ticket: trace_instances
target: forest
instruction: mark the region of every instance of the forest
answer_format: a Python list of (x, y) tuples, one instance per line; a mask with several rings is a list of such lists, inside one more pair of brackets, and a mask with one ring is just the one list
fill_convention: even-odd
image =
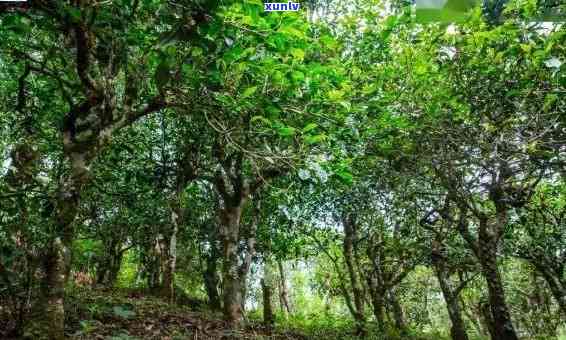
[[(566, 2), (559, 0), (481, 0), (454, 21), (419, 21), (413, 0), (304, 0), (297, 11), (267, 11), (261, 0), (29, 0), (21, 2), (0, 2), (0, 339), (147, 339), (178, 340), (189, 339), (562, 340), (566, 339), (566, 24)], [(564, 20), (544, 21), (549, 6)]]

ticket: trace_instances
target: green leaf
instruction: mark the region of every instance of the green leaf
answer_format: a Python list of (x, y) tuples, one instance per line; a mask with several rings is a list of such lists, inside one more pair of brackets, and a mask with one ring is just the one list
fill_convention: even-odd
[(265, 108), (265, 112), (268, 113), (271, 118), (276, 117), (277, 117), (280, 115), (281, 111), (278, 107), (271, 105), (270, 105)]
[(252, 86), (243, 91), (241, 98), (247, 98), (251, 96), (256, 93), (257, 87), (258, 86)]
[(340, 90), (332, 90), (328, 92), (327, 96), (329, 100), (334, 101), (340, 101), (344, 96), (344, 92)]
[(305, 137), (305, 142), (308, 144), (314, 144), (319, 143), (327, 139), (327, 136), (324, 134), (321, 134), (317, 135), (310, 135)]
[(340, 179), (340, 180), (346, 184), (352, 184), (353, 182), (353, 177), (352, 173), (347, 170), (343, 169), (341, 170), (340, 170), (335, 173)]
[(279, 30), (280, 33), (284, 33), (298, 38), (305, 38), (305, 32), (299, 30), (293, 27), (285, 26), (283, 28), (282, 26)]
[(296, 131), (296, 129), (292, 127), (286, 126), (288, 127), (282, 127), (277, 130), (278, 134), (283, 137), (289, 137), (294, 135)]
[(305, 56), (305, 51), (301, 49), (296, 48), (292, 48), (290, 52), (293, 57), (298, 60), (303, 60)]
[(304, 80), (305, 78), (305, 76), (303, 72), (299, 71), (293, 71), (291, 75), (292, 79), (295, 81), (300, 82)]
[(419, 64), (418, 64), (415, 69), (415, 73), (418, 75), (422, 75), (427, 73), (428, 69), (426, 64), (421, 64), (423, 63)]
[(313, 130), (319, 126), (315, 123), (309, 123), (311, 124), (307, 124), (302, 130), (303, 133), (309, 132), (309, 131)]
[(202, 55), (203, 53), (203, 52), (202, 48), (198, 47), (193, 47), (191, 50), (191, 54), (193, 57), (197, 57)]

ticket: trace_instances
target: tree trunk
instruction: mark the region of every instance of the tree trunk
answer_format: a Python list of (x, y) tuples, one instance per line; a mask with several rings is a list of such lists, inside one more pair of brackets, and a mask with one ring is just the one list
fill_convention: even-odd
[(401, 332), (399, 333), (403, 335), (407, 334), (407, 327), (405, 323), (403, 310), (394, 290), (393, 289), (389, 291), (389, 298), (391, 305), (396, 328)]
[(275, 321), (275, 317), (273, 311), (273, 303), (272, 305), (273, 297), (273, 275), (270, 261), (266, 261), (264, 265), (264, 276), (261, 282), (263, 295), (263, 319), (264, 325), (268, 331), (272, 329)]
[(203, 273), (203, 277), (208, 298), (210, 308), (217, 311), (221, 309), (221, 304), (218, 287), (219, 287), (220, 280), (217, 269), (217, 264), (218, 258), (215, 251), (211, 251), (213, 252), (206, 257), (206, 268)]
[[(281, 174), (280, 170), (271, 169), (253, 178), (246, 178), (244, 174), (244, 166), (245, 156), (243, 152), (238, 152), (228, 156), (224, 152), (219, 139), (213, 149), (220, 164), (214, 178), (214, 185), (221, 199), (219, 206), (220, 231), (219, 235), (222, 241), (223, 249), (223, 307), (225, 319), (233, 326), (238, 326), (242, 319), (242, 285), (241, 278), (247, 274), (255, 246), (255, 230), (249, 230), (247, 237), (248, 242), (247, 247), (249, 261), (239, 267), (238, 262), (239, 256), (238, 247), (240, 240), (240, 224), (242, 211), (247, 201), (268, 179)], [(259, 205), (259, 197), (255, 202)], [(256, 213), (253, 218), (259, 218)]]
[(247, 292), (248, 274), (250, 270), (255, 254), (255, 250), (257, 229), (259, 224), (260, 212), (261, 208), (260, 204), (260, 200), (256, 198), (254, 207), (253, 212), (252, 220), (248, 227), (245, 231), (246, 243), (246, 252), (242, 263), (239, 270), (240, 274), (240, 280), (242, 288), (241, 296), (242, 298), (241, 305), (242, 303), (241, 310), (245, 312), (245, 305), (247, 297)]
[(241, 295), (240, 272), (238, 262), (238, 248), (240, 221), (243, 203), (234, 207), (227, 206), (223, 208), (220, 213), (221, 217), (220, 234), (223, 245), (223, 266), (222, 270), (223, 276), (223, 304), (224, 316), (227, 321), (235, 327), (242, 321), (242, 312), (241, 307), (242, 299)]
[(454, 340), (468, 340), (467, 334), (459, 303), (458, 294), (452, 286), (450, 280), (441, 246), (440, 242), (436, 241), (433, 243), (432, 256), (432, 261), (439, 284), (445, 300), (448, 312), (452, 325), (450, 330), (451, 338)]
[(107, 282), (110, 287), (113, 287), (116, 283), (120, 271), (124, 252), (120, 250), (119, 250), (117, 255), (114, 258), (109, 269)]
[(67, 269), (69, 265), (70, 253), (69, 247), (65, 244), (61, 238), (57, 237), (52, 241), (44, 261), (45, 278), (42, 283), (43, 309), (45, 314), (43, 315), (44, 321), (41, 331), (45, 331), (50, 340), (64, 340), (64, 322), (65, 318), (64, 305), (65, 292), (64, 289), (67, 278)]
[[(373, 312), (378, 328), (380, 332), (385, 332), (385, 320), (384, 316), (385, 298), (386, 290), (384, 286), (380, 284), (377, 278), (377, 271), (373, 273), (366, 276), (366, 280), (368, 289), (370, 296)], [(368, 256), (372, 255), (369, 251)]]
[(110, 265), (108, 260), (109, 259), (105, 258), (98, 263), (96, 271), (96, 283), (99, 285), (104, 285), (106, 284), (109, 273), (109, 269)]
[(484, 329), (486, 329), (492, 339), (497, 339), (497, 333), (493, 319), (492, 313), (491, 312), (489, 303), (485, 302), (486, 301), (481, 301), (478, 308), (481, 315), (482, 316), (480, 320), (482, 322)]
[(265, 277), (261, 282), (262, 286), (263, 298), (263, 318), (264, 326), (268, 329), (272, 329), (274, 322), (274, 317), (272, 305), (272, 286), (266, 282)]
[(385, 330), (384, 307), (384, 295), (376, 290), (371, 289), (371, 298), (374, 316), (378, 325), (378, 329), (382, 332)]
[(211, 230), (208, 233), (207, 237), (209, 245), (209, 251), (206, 255), (205, 253), (206, 267), (203, 273), (203, 278), (208, 298), (210, 308), (215, 311), (219, 311), (222, 307), (219, 292), (220, 277), (218, 271), (218, 262), (220, 255), (216, 238), (216, 233)]
[(123, 256), (123, 252), (121, 250), (121, 242), (117, 243), (113, 241), (113, 244), (105, 250), (108, 252), (102, 260), (97, 267), (96, 283), (100, 285), (108, 286), (113, 287), (117, 279), (119, 272), (121, 268), (121, 264)]
[(42, 284), (45, 304), (44, 305), (45, 320), (50, 324), (47, 331), (48, 337), (52, 340), (64, 339), (64, 326), (65, 314), (64, 310), (65, 286), (70, 273), (70, 264), (72, 256), (71, 247), (74, 236), (73, 224), (80, 204), (80, 193), (86, 179), (85, 172), (84, 155), (72, 154), (70, 158), (72, 166), (71, 175), (64, 180), (59, 189), (56, 204), (55, 224), (57, 228), (48, 248), (44, 263), (45, 278)]
[(493, 331), (492, 338), (495, 340), (518, 340), (505, 299), (505, 295), (503, 286), (497, 262), (497, 245), (498, 243), (497, 236), (493, 230), (489, 230), (488, 222), (484, 220), (480, 222), (478, 255), (484, 277), (486, 281), (488, 289), (490, 310), (493, 323)]
[(446, 304), (447, 309), (452, 325), (450, 330), (451, 338), (454, 340), (468, 340), (467, 334), (459, 303), (458, 302), (458, 296), (453, 293), (453, 289), (450, 284), (449, 279), (445, 273), (441, 273), (438, 269), (437, 271), (437, 276)]
[(353, 216), (349, 215), (343, 219), (344, 230), (345, 234), (343, 244), (343, 250), (344, 258), (348, 272), (354, 300), (354, 317), (356, 324), (356, 330), (358, 335), (362, 335), (366, 333), (365, 328), (364, 299), (363, 289), (361, 288), (360, 284), (354, 263), (354, 254), (353, 250), (356, 239), (356, 227), (354, 223)]
[(161, 263), (163, 250), (162, 249), (162, 243), (160, 240), (161, 236), (159, 233), (155, 238), (147, 251), (146, 258), (147, 261), (146, 266), (148, 285), (149, 290), (153, 293), (157, 293), (161, 285), (161, 281), (162, 267)]
[(505, 299), (505, 295), (497, 261), (498, 258), (497, 253), (498, 244), (508, 222), (507, 210), (506, 206), (499, 198), (498, 190), (491, 189), (490, 196), (496, 207), (496, 214), (495, 221), (491, 221), (485, 216), (479, 217), (479, 228), (477, 240), (473, 237), (468, 228), (468, 223), (466, 219), (466, 215), (467, 207), (462, 204), (460, 221), (458, 225), (459, 232), (469, 245), (478, 259), (482, 270), (482, 274), (486, 281), (488, 289), (489, 307), (490, 316), (484, 313), (492, 339), (503, 340), (518, 340)]
[(288, 295), (288, 291), (286, 281), (286, 277), (284, 267), (282, 261), (278, 260), (277, 262), (278, 266), (279, 276), (279, 283), (278, 287), (279, 289), (279, 293), (280, 307), (283, 314), (290, 314), (291, 312)]
[[(248, 276), (248, 272), (241, 271), (239, 276), (240, 278), (240, 290), (241, 288), (240, 297), (240, 302), (241, 304), (240, 309), (242, 314), (245, 314), (246, 310), (246, 306), (245, 306), (247, 299), (247, 292)], [(241, 266), (240, 269), (242, 268)]]
[(166, 259), (164, 268), (163, 269), (162, 296), (168, 299), (172, 304), (175, 299), (175, 275), (177, 256), (177, 235), (179, 227), (182, 222), (182, 216), (180, 194), (175, 197), (173, 204), (174, 205), (171, 211), (171, 224), (170, 228), (167, 232), (168, 234), (165, 238), (166, 247), (165, 248), (166, 252), (164, 255)]
[(248, 250), (242, 263), (239, 268), (240, 283), (241, 287), (241, 310), (243, 314), (245, 311), (245, 305), (247, 298), (248, 279), (248, 275), (250, 270), (255, 250), (255, 237), (251, 238), (248, 238)]

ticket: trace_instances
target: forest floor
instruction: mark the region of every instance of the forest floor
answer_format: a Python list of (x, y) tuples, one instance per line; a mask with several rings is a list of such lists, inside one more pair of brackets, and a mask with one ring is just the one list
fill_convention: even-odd
[(236, 331), (231, 329), (222, 319), (220, 315), (207, 311), (199, 301), (186, 299), (176, 304), (171, 304), (161, 299), (140, 291), (122, 290), (76, 289), (67, 300), (67, 318), (68, 334), (71, 339), (94, 339), (117, 340), (152, 339), (166, 340), (205, 339), (308, 339), (308, 337), (292, 331), (281, 331), (270, 334), (261, 324), (250, 322), (245, 328)]
[[(274, 330), (269, 332), (258, 319), (258, 315), (254, 314), (242, 329), (234, 330), (222, 319), (221, 313), (210, 311), (205, 301), (193, 299), (180, 293), (176, 303), (170, 303), (162, 298), (138, 289), (109, 289), (69, 286), (65, 303), (66, 313), (65, 328), (66, 338), (75, 340), (197, 340), (220, 339), (252, 339), (265, 340), (269, 339), (310, 340), (390, 340), (394, 339), (429, 340), (441, 340), (446, 338), (439, 336), (406, 336), (378, 334), (376, 329), (371, 330), (368, 335), (360, 337), (355, 336), (350, 320), (342, 318), (331, 319), (318, 315), (311, 315), (315, 323), (293, 320), (278, 322)], [(24, 332), (23, 339), (36, 340), (44, 339), (47, 333), (31, 325)], [(12, 322), (0, 313), (0, 340), (17, 340), (6, 336), (6, 326)]]

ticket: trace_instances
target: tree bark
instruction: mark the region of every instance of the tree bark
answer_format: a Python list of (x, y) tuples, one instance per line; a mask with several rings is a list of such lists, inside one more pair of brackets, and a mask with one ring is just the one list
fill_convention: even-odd
[[(243, 174), (244, 166), (244, 152), (238, 152), (227, 156), (222, 145), (217, 141), (214, 147), (214, 152), (219, 162), (219, 166), (214, 178), (214, 184), (222, 202), (218, 206), (218, 214), (220, 221), (219, 234), (223, 247), (223, 309), (225, 319), (233, 326), (238, 327), (242, 319), (243, 314), (242, 305), (242, 284), (241, 279), (247, 274), (255, 248), (255, 229), (248, 230), (247, 241), (247, 252), (246, 261), (240, 266), (238, 262), (239, 255), (238, 246), (240, 241), (240, 226), (242, 211), (248, 199), (269, 179), (283, 174), (281, 169), (270, 168), (264, 170), (254, 178), (248, 178)], [(259, 198), (256, 198), (255, 202), (259, 204)]]
[(162, 234), (156, 234), (152, 242), (146, 250), (145, 259), (146, 259), (145, 270), (145, 274), (147, 278), (147, 282), (149, 290), (153, 293), (158, 293), (161, 286), (161, 280), (163, 265), (162, 267), (163, 247), (163, 243), (161, 240)]
[(275, 320), (273, 309), (273, 276), (272, 267), (270, 261), (266, 261), (264, 264), (264, 276), (261, 281), (263, 297), (263, 318), (264, 326), (270, 331), (272, 330)]
[(482, 317), (480, 319), (483, 325), (484, 329), (486, 329), (489, 334), (490, 338), (495, 339), (497, 339), (497, 332), (495, 326), (495, 325), (489, 303), (485, 301), (480, 301), (478, 308), (479, 311)]
[(96, 284), (103, 285), (113, 287), (117, 279), (119, 272), (121, 268), (121, 264), (124, 252), (122, 249), (122, 241), (117, 239), (111, 239), (108, 243), (105, 248), (106, 253), (98, 264), (96, 272)]
[(110, 266), (108, 277), (108, 283), (111, 288), (115, 285), (118, 278), (119, 273), (121, 269), (122, 260), (123, 258), (124, 252), (120, 249), (117, 254), (114, 258)]
[(482, 274), (487, 283), (488, 291), (489, 309), (490, 315), (484, 314), (487, 322), (492, 339), (503, 340), (518, 340), (505, 299), (505, 294), (497, 261), (498, 257), (497, 250), (499, 241), (508, 222), (507, 207), (499, 198), (498, 190), (491, 188), (490, 196), (496, 207), (496, 212), (495, 221), (490, 221), (487, 216), (479, 216), (479, 227), (477, 241), (472, 235), (468, 228), (467, 213), (468, 207), (464, 204), (460, 202), (460, 220), (458, 224), (459, 232), (466, 241), (474, 253), (480, 263)]
[(206, 254), (206, 267), (203, 273), (203, 277), (208, 298), (210, 308), (216, 311), (221, 310), (221, 302), (219, 292), (219, 286), (220, 280), (217, 267), (219, 254), (213, 240), (209, 237), (210, 243), (210, 254)]
[(246, 245), (246, 250), (244, 258), (239, 270), (241, 279), (242, 289), (242, 311), (245, 311), (245, 304), (247, 297), (247, 292), (248, 274), (250, 270), (252, 263), (256, 253), (255, 247), (256, 245), (256, 239), (257, 229), (259, 224), (259, 220), (261, 211), (261, 201), (257, 197), (254, 202), (253, 213), (251, 222), (248, 226), (245, 231)]
[[(376, 320), (377, 325), (380, 332), (383, 332), (385, 329), (384, 306), (385, 306), (384, 297), (385, 293), (377, 289), (375, 282), (368, 282), (368, 286), (370, 291), (370, 295), (373, 309), (373, 313)], [(367, 279), (370, 281), (372, 279)]]
[(273, 328), (274, 321), (274, 317), (272, 305), (272, 287), (270, 283), (267, 283), (265, 277), (261, 282), (262, 286), (263, 298), (263, 318), (264, 326), (269, 330)]
[(45, 318), (49, 323), (47, 334), (50, 339), (57, 340), (64, 338), (64, 328), (65, 312), (64, 308), (65, 292), (65, 285), (70, 274), (71, 252), (71, 247), (74, 236), (74, 220), (77, 214), (80, 201), (80, 194), (87, 177), (85, 171), (84, 155), (73, 153), (70, 157), (72, 167), (71, 174), (62, 181), (57, 198), (55, 220), (56, 231), (51, 240), (45, 258), (44, 264), (45, 282), (42, 283), (43, 293), (45, 303), (43, 307)]
[(235, 326), (241, 322), (242, 316), (241, 304), (242, 300), (241, 294), (242, 292), (240, 280), (240, 273), (238, 261), (238, 247), (240, 223), (243, 201), (240, 205), (224, 207), (220, 212), (221, 218), (220, 235), (222, 239), (223, 247), (223, 265), (222, 269), (223, 277), (223, 304), (224, 316), (229, 323)]
[(102, 285), (106, 284), (107, 279), (110, 265), (108, 259), (104, 257), (98, 264), (96, 268), (96, 282), (98, 285)]
[(505, 294), (497, 262), (497, 249), (498, 241), (496, 231), (490, 230), (487, 219), (480, 219), (479, 236), (478, 258), (482, 268), (482, 272), (487, 283), (491, 316), (493, 323), (493, 331), (492, 338), (499, 340), (518, 340), (505, 299)]
[(446, 267), (444, 255), (442, 253), (441, 242), (435, 241), (432, 248), (432, 261), (439, 284), (445, 300), (447, 309), (452, 325), (450, 330), (451, 338), (454, 340), (468, 340), (468, 336), (466, 330), (464, 321), (462, 315), (458, 297), (459, 293), (452, 286), (447, 268)]
[(162, 296), (168, 299), (172, 304), (175, 299), (175, 276), (177, 257), (177, 235), (179, 227), (182, 222), (182, 210), (180, 198), (180, 192), (175, 197), (171, 211), (171, 225), (165, 238), (165, 265), (163, 269)]
[(64, 322), (65, 318), (64, 305), (65, 292), (64, 289), (67, 278), (67, 269), (69, 265), (69, 259), (70, 251), (67, 245), (65, 245), (61, 238), (56, 237), (51, 243), (44, 260), (44, 265), (45, 277), (42, 283), (42, 290), (44, 318), (40, 331), (45, 331), (49, 339), (54, 340), (60, 340), (64, 339)]
[(394, 319), (395, 323), (395, 326), (402, 336), (407, 334), (407, 327), (405, 322), (403, 310), (401, 305), (397, 297), (394, 289), (390, 289), (388, 294), (392, 309)]
[(361, 288), (357, 272), (354, 263), (354, 245), (357, 239), (355, 222), (353, 215), (349, 215), (342, 219), (345, 233), (343, 244), (343, 250), (344, 258), (348, 272), (354, 300), (354, 309), (353, 314), (356, 324), (356, 330), (358, 335), (364, 335), (366, 332), (365, 327), (364, 298), (363, 289)]
[(383, 264), (384, 251), (379, 234), (377, 234), (377, 239), (372, 236), (366, 250), (367, 256), (371, 261), (373, 269), (365, 274), (365, 278), (370, 296), (374, 314), (380, 331), (385, 331), (385, 315), (385, 307), (393, 307), (394, 318), (400, 331), (404, 332), (405, 324), (401, 308), (393, 292), (395, 287), (399, 285), (412, 269), (414, 265), (409, 262), (394, 268)]

